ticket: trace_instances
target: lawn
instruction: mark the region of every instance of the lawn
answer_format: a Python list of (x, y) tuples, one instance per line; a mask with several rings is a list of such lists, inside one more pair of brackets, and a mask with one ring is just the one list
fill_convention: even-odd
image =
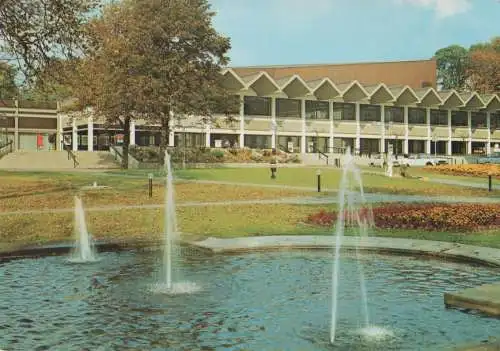
[[(89, 231), (97, 238), (110, 239), (160, 239), (163, 226), (163, 212), (161, 208), (122, 208), (128, 205), (159, 205), (163, 203), (164, 183), (157, 175), (155, 179), (152, 199), (148, 197), (147, 177), (137, 171), (113, 176), (100, 173), (30, 173), (0, 172), (2, 191), (0, 198), (0, 249), (15, 246), (73, 239), (73, 216), (74, 196), (79, 194), (84, 204)], [(306, 218), (321, 209), (334, 210), (336, 205), (243, 204), (188, 206), (182, 203), (197, 201), (202, 202), (212, 201), (276, 199), (315, 195), (311, 192), (284, 188), (265, 188), (231, 185), (181, 182), (176, 185), (177, 216), (180, 228), (186, 238), (255, 236), (260, 235), (309, 234), (330, 235), (333, 230), (305, 224)], [(248, 183), (275, 184), (315, 187), (315, 169), (279, 169), (278, 178), (275, 182), (269, 179), (268, 169), (178, 170), (177, 175), (187, 179), (206, 179)], [(494, 230), (464, 234), (460, 233), (425, 232), (413, 230), (375, 229), (371, 235), (452, 241), (500, 248), (500, 231)], [(429, 184), (405, 179), (390, 179), (380, 176), (363, 175), (363, 180), (367, 183), (389, 192), (394, 188), (403, 193), (408, 189), (418, 192), (429, 188)], [(324, 186), (335, 188), (340, 176), (338, 170), (323, 170)], [(111, 189), (82, 191), (80, 186), (93, 184), (94, 180), (100, 185), (109, 185)], [(11, 212), (47, 210), (43, 213), (13, 213)], [(451, 187), (457, 192), (462, 188)]]

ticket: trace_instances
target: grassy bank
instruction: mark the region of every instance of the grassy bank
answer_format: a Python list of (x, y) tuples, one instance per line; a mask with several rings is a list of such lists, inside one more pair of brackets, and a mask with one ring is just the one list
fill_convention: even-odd
[[(163, 228), (163, 210), (157, 207), (163, 203), (165, 190), (162, 179), (155, 181), (152, 198), (148, 197), (147, 177), (129, 177), (133, 172), (112, 176), (104, 174), (72, 173), (17, 173), (1, 172), (0, 177), (1, 190), (0, 197), (0, 249), (21, 245), (73, 239), (73, 217), (74, 195), (79, 195), (84, 203), (89, 231), (96, 237), (102, 239), (160, 239)], [(180, 183), (176, 187), (176, 200), (179, 205), (177, 213), (180, 230), (187, 235), (199, 238), (211, 236), (226, 237), (269, 235), (330, 235), (331, 229), (312, 226), (304, 223), (307, 217), (321, 209), (334, 210), (336, 206), (314, 205), (261, 204), (247, 204), (183, 206), (187, 202), (209, 202), (220, 201), (277, 199), (290, 197), (309, 196), (315, 193), (293, 190), (216, 184)], [(182, 171), (177, 172), (186, 178), (221, 180), (267, 184), (278, 184), (315, 187), (315, 169), (280, 169), (276, 182), (270, 180), (267, 169), (223, 169)], [(496, 230), (468, 233), (427, 232), (412, 230), (399, 230), (386, 229), (373, 231), (370, 235), (449, 241), (500, 248), (500, 231)], [(409, 193), (404, 190), (409, 187), (418, 193), (422, 187), (429, 188), (429, 184), (404, 180), (389, 180), (380, 176), (364, 177), (365, 182), (375, 184), (389, 193), (394, 181), (398, 184), (400, 193)], [(325, 186), (335, 187), (340, 172), (327, 170), (323, 172)], [(82, 191), (80, 187), (95, 182), (112, 187), (105, 190)], [(48, 211), (43, 213), (20, 213), (40, 210)], [(123, 208), (123, 206), (143, 206), (143, 208)], [(157, 208), (146, 208), (147, 204)]]

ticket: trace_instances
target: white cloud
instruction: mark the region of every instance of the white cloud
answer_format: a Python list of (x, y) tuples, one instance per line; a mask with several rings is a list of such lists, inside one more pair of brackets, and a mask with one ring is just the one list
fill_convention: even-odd
[(399, 4), (410, 4), (415, 6), (419, 6), (433, 9), (436, 13), (437, 17), (441, 18), (450, 17), (458, 14), (467, 12), (472, 7), (471, 0), (394, 0)]

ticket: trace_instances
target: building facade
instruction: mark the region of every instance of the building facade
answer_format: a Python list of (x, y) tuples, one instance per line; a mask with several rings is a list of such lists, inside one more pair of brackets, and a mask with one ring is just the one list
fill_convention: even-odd
[[(210, 122), (202, 122), (201, 118), (194, 116), (171, 120), (170, 146), (203, 147), (243, 147), (267, 149), (276, 148), (299, 153), (319, 152), (332, 153), (348, 146), (357, 153), (373, 154), (386, 152), (391, 144), (397, 154), (435, 153), (443, 155), (490, 154), (500, 140), (500, 98), (498, 94), (483, 95), (474, 92), (436, 91), (436, 60), (337, 65), (319, 65), (248, 67), (227, 68), (221, 72), (226, 87), (239, 97), (239, 108), (230, 119), (221, 114), (215, 114)], [(73, 150), (108, 150), (110, 145), (123, 141), (123, 133), (119, 127), (108, 127), (94, 117), (76, 118), (54, 111), (58, 145), (63, 140), (72, 145)], [(158, 127), (139, 119), (131, 122), (130, 143), (142, 146), (159, 145), (160, 132)], [(24, 145), (19, 139), (17, 144), (21, 149)]]

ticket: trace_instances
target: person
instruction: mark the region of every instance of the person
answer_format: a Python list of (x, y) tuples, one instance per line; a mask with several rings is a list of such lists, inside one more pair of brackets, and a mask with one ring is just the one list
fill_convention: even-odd
[(276, 175), (277, 169), (276, 164), (277, 166), (276, 153), (276, 149), (273, 148), (272, 150), (272, 154), (270, 164), (271, 175), (271, 179), (276, 179)]

